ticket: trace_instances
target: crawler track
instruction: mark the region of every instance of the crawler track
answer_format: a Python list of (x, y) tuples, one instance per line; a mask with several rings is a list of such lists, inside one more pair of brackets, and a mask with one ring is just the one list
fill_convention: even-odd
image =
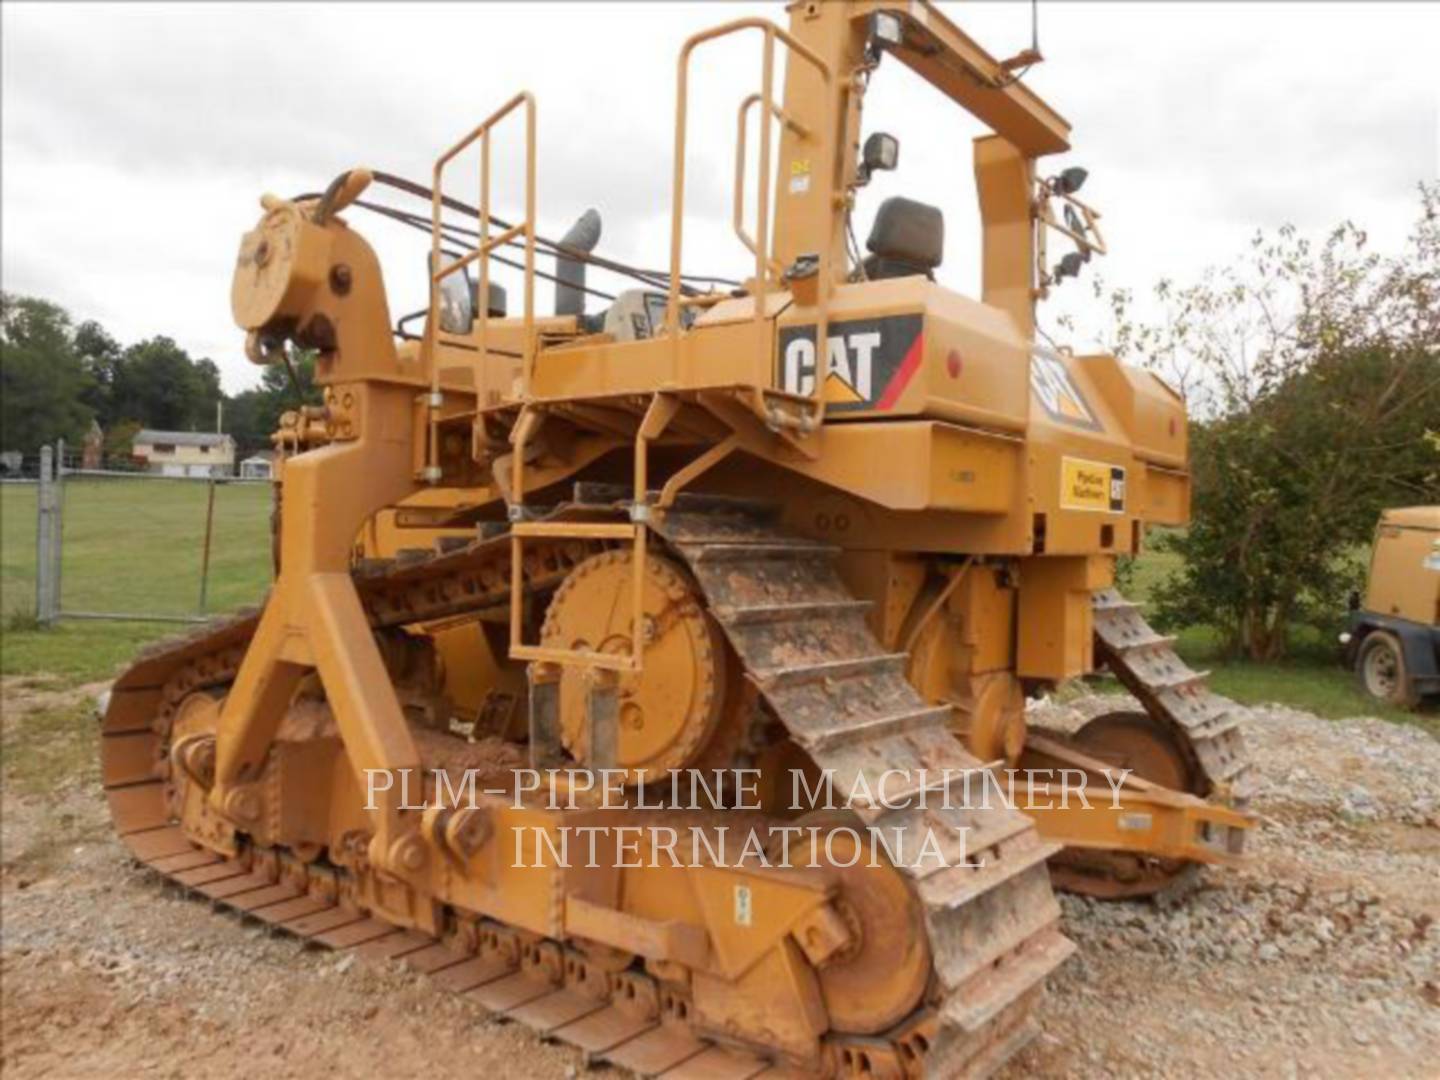
[[(1253, 778), (1241, 727), (1245, 709), (1208, 689), (1207, 674), (1190, 669), (1173, 650), (1174, 639), (1156, 632), (1144, 619), (1137, 605), (1124, 599), (1115, 589), (1098, 592), (1093, 601), (1096, 661), (1106, 666), (1143, 706), (1146, 716), (1165, 733), (1165, 740), (1185, 762), (1189, 793), (1243, 810), (1250, 796)], [(1171, 903), (1187, 895), (1200, 880), (1200, 865), (1135, 853), (1067, 848), (1052, 863), (1052, 876), (1056, 886), (1096, 898), (1152, 897)], [(1045, 732), (1062, 743), (1073, 743), (1072, 737), (1062, 732)], [(1244, 833), (1233, 833), (1231, 842), (1240, 843)]]
[[(967, 753), (948, 728), (949, 708), (928, 706), (904, 677), (905, 655), (886, 653), (866, 622), (867, 605), (852, 598), (834, 565), (840, 549), (796, 539), (748, 515), (671, 513), (658, 528), (692, 570), (748, 674), (796, 743), (833, 776), (837, 791), (880, 790), (887, 769), (918, 786), (923, 776), (983, 769), (985, 764)], [(936, 982), (938, 1027), (925, 1066), (933, 1076), (986, 1075), (1016, 1052), (1038, 1031), (1032, 1012), (1044, 980), (1075, 948), (1058, 930), (1059, 909), (1051, 891), (1046, 861), (1059, 847), (1043, 841), (1028, 816), (1005, 807), (944, 809), (945, 800), (932, 790), (923, 809), (856, 808), (869, 825), (914, 836), (928, 828), (937, 836), (965, 836), (964, 855), (983, 869), (963, 865), (904, 867), (925, 907)], [(903, 803), (900, 791), (890, 791), (890, 803)], [(968, 861), (953, 850), (946, 863)]]
[(1190, 669), (1173, 650), (1174, 638), (1158, 634), (1144, 619), (1137, 606), (1112, 588), (1098, 593), (1094, 600), (1094, 623), (1097, 654), (1151, 716), (1170, 726), (1181, 745), (1186, 747), (1203, 782), (1201, 794), (1243, 805), (1251, 793), (1253, 777), (1241, 730), (1242, 707), (1208, 689), (1207, 674)]
[[(459, 911), (456, 932), (444, 941), (373, 918), (356, 904), (344, 870), (301, 862), (282, 850), (250, 848), (231, 860), (194, 844), (178, 825), (168, 755), (170, 724), (180, 701), (199, 688), (222, 688), (233, 678), (257, 617), (246, 613), (145, 652), (116, 684), (102, 727), (103, 778), (117, 831), (134, 856), (184, 889), (323, 947), (352, 950), (364, 960), (397, 959), (432, 977), (440, 990), (467, 995), (483, 1007), (636, 1073), (671, 1078), (783, 1076), (793, 1074), (750, 1051), (716, 1044), (691, 1028), (686, 1001), (640, 971), (605, 971), (564, 942), (530, 936)], [(946, 710), (927, 707), (904, 677), (904, 657), (885, 653), (865, 623), (865, 606), (847, 593), (834, 566), (838, 551), (788, 536), (750, 513), (669, 513), (656, 529), (694, 574), (754, 684), (794, 740), (848, 792), (860, 776), (876, 791), (887, 769), (906, 777), (982, 768), (949, 732)], [(1034, 1012), (1045, 978), (1074, 948), (1061, 933), (1045, 860), (1055, 852), (1023, 814), (1006, 808), (944, 809), (940, 792), (908, 792), (929, 795), (927, 807), (893, 810), (877, 805), (857, 808), (868, 824), (913, 835), (929, 827), (946, 847), (947, 867), (903, 868), (925, 908), (934, 971), (926, 1005), (881, 1037), (836, 1039), (831, 1064), (841, 1075), (985, 1076), (1012, 1056), (1038, 1030)], [(509, 599), (509, 544), (503, 536), (361, 567), (355, 582), (374, 626), (400, 625), (498, 606)], [(525, 582), (534, 589), (552, 587), (595, 546), (572, 541), (527, 544)]]

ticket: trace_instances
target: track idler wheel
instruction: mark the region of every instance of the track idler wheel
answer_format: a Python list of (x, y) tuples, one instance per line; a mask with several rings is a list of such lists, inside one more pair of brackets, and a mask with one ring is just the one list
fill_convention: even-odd
[[(1134, 775), (1173, 790), (1203, 797), (1207, 793), (1205, 784), (1189, 753), (1170, 728), (1142, 711), (1119, 711), (1096, 716), (1077, 731), (1070, 741), (1079, 750), (1117, 769), (1131, 769)], [(1101, 899), (1140, 898), (1184, 890), (1198, 874), (1198, 866), (1186, 860), (1164, 859), (1137, 853), (1067, 849), (1050, 861), (1054, 885), (1071, 892)]]
[(1207, 793), (1189, 754), (1170, 727), (1158, 722), (1144, 711), (1118, 711), (1098, 716), (1086, 723), (1073, 738), (1079, 750), (1117, 767), (1130, 769), (1139, 777), (1173, 790), (1202, 796)]
[[(730, 707), (727, 646), (695, 583), (674, 562), (653, 553), (646, 559), (642, 597), (643, 671), (618, 673), (618, 716), (615, 761), (608, 766), (628, 770), (630, 783), (670, 770), (696, 767), (716, 756), (716, 744), (738, 734)], [(612, 550), (592, 557), (575, 568), (560, 586), (550, 603), (541, 633), (541, 644), (549, 648), (625, 656), (632, 652), (632, 553)], [(561, 666), (560, 691), (561, 732), (565, 748), (578, 760), (590, 765), (587, 699), (593, 688), (586, 668), (576, 663)]]
[(850, 931), (850, 943), (817, 966), (817, 977), (833, 1030), (847, 1034), (873, 1036), (889, 1030), (915, 1010), (927, 989), (932, 963), (923, 907), (910, 885), (855, 815), (822, 811), (798, 819), (795, 824), (806, 829), (789, 843), (789, 866), (815, 867), (834, 876), (837, 894), (833, 902)]

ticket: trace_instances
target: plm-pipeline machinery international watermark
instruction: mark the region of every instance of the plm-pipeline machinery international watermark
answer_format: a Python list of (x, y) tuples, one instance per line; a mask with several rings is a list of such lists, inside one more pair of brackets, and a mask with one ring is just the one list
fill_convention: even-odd
[[(567, 824), (561, 814), (540, 825), (515, 824), (510, 862), (515, 868), (745, 866), (813, 868), (892, 865), (924, 872), (959, 866), (980, 869), (985, 861), (968, 856), (972, 813), (996, 810), (1091, 810), (1101, 803), (1118, 812), (1129, 769), (1101, 770), (1104, 788), (1094, 783), (1094, 774), (1078, 768), (1031, 769), (974, 767), (960, 770), (888, 769), (872, 779), (860, 771), (844, 785), (832, 770), (788, 770), (789, 815), (776, 809), (774, 786), (768, 806), (761, 795), (762, 771), (754, 768), (678, 770), (635, 784), (625, 769), (514, 769), (509, 787), (493, 787), (494, 771), (430, 769), (364, 769), (367, 809), (377, 810), (382, 793), (397, 797), (400, 811), (495, 809), (562, 811), (629, 811), (597, 822), (595, 814), (573, 814), (581, 823)], [(676, 812), (706, 811), (696, 824), (676, 824)], [(728, 824), (723, 811), (749, 812)]]

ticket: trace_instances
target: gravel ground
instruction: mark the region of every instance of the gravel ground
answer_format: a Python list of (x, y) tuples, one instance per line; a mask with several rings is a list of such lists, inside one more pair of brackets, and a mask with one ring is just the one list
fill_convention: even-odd
[[(1280, 707), (1255, 709), (1246, 736), (1263, 783), (1252, 808), (1262, 816), (1246, 866), (1207, 874), (1199, 890), (1169, 910), (1142, 902), (1101, 904), (1065, 897), (1066, 928), (1080, 952), (1051, 982), (1042, 1037), (1006, 1070), (1005, 1077), (1363, 1076), (1434, 1077), (1440, 1046), (1440, 741), (1420, 730), (1368, 719), (1334, 722)], [(6, 761), (0, 864), (0, 1069), (8, 1077), (157, 1076), (349, 1076), (487, 1073), (508, 1077), (564, 1077), (580, 1069), (579, 1056), (497, 1021), (397, 970), (376, 970), (287, 941), (186, 898), (130, 864), (110, 837), (94, 768), (80, 769), (43, 794), (14, 781), (17, 762)], [(6, 679), (3, 719), (8, 738), (85, 693), (39, 693)], [(1046, 724), (1075, 725), (1089, 714), (1124, 705), (1123, 699), (1093, 698), (1041, 710)]]
[[(1249, 841), (1250, 860), (1238, 869), (1207, 872), (1200, 889), (1167, 911), (1148, 903), (1102, 903), (1064, 896), (1067, 932), (1081, 945), (1077, 957), (1052, 981), (1043, 1037), (1022, 1059), (1023, 1070), (1058, 1076), (1342, 1076), (1435, 1077), (1440, 1053), (1440, 771), (1440, 742), (1422, 730), (1367, 718), (1331, 722), (1291, 708), (1254, 708), (1245, 738), (1261, 780), (1252, 808), (1262, 820)], [(1134, 706), (1128, 699), (1096, 697), (1043, 717), (1043, 722), (1073, 725), (1084, 715)]]

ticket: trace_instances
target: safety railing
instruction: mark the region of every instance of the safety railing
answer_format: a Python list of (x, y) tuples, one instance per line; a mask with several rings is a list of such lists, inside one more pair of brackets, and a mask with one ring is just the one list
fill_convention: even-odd
[[(753, 287), (754, 317), (757, 324), (767, 320), (766, 299), (773, 286), (778, 287), (785, 271), (771, 255), (774, 176), (771, 147), (774, 122), (780, 121), (802, 140), (816, 135), (778, 104), (774, 95), (776, 41), (787, 48), (791, 57), (811, 66), (824, 82), (825, 130), (833, 134), (833, 73), (823, 59), (793, 36), (765, 18), (743, 18), (694, 35), (686, 41), (679, 55), (672, 206), (671, 261), (666, 326), (677, 366), (681, 330), (683, 233), (689, 73), (691, 56), (700, 45), (747, 30), (757, 30), (763, 35), (761, 90), (745, 98), (739, 109), (734, 204), (734, 226), (737, 236), (756, 259)], [(747, 160), (745, 131), (749, 112), (757, 103), (760, 107), (756, 227), (753, 237), (744, 227), (744, 191)], [(822, 286), (817, 292), (817, 341), (824, 341), (826, 331), (826, 297), (829, 272), (829, 244), (820, 244), (817, 269)], [(815, 197), (830, 199), (833, 168), (824, 165)], [(813, 390), (814, 408), (823, 410), (823, 379), (817, 379)]]
[[(615, 522), (518, 522), (510, 525), (512, 575), (509, 654), (511, 659), (573, 665), (621, 671), (638, 671), (641, 667), (644, 619), (642, 607), (645, 551), (645, 528), (642, 524)], [(632, 608), (631, 647), (628, 652), (608, 653), (595, 650), (568, 649), (528, 643), (523, 640), (524, 620), (524, 543), (525, 539), (576, 539), (631, 543), (636, 564), (632, 568)]]
[[(749, 235), (744, 225), (744, 205), (747, 153), (747, 135), (749, 115), (754, 106), (764, 100), (760, 93), (754, 93), (745, 98), (738, 109), (734, 194), (733, 227), (738, 238), (752, 254), (759, 255), (756, 239)], [(775, 108), (772, 101), (771, 108), (775, 118), (801, 138), (810, 138), (810, 130), (783, 110)], [(765, 263), (767, 271), (777, 279), (783, 274), (783, 267), (767, 253)]]
[[(648, 457), (650, 444), (661, 436), (679, 409), (679, 398), (663, 392), (652, 396), (638, 427), (634, 443), (633, 499), (630, 522), (527, 522), (516, 519), (511, 526), (512, 579), (510, 617), (510, 657), (516, 659), (638, 673), (643, 667), (645, 620), (643, 606), (648, 544)], [(631, 626), (630, 650), (617, 654), (549, 647), (524, 642), (524, 542), (527, 538), (595, 540), (630, 543), (632, 558), (630, 570)], [(515, 483), (523, 476), (524, 447), (533, 426), (527, 420), (536, 414), (527, 411), (518, 423), (515, 445)], [(512, 515), (523, 520), (524, 513), (512, 489)]]
[[(480, 265), (475, 317), (477, 321), (476, 344), (482, 363), (488, 355), (490, 254), (497, 248), (524, 236), (523, 331), (521, 376), (523, 397), (529, 396), (535, 358), (534, 307), (536, 188), (536, 102), (529, 92), (519, 92), (438, 158), (434, 166), (432, 186), (432, 248), (427, 333), (431, 380), (429, 402), (431, 430), (425, 478), (433, 482), (439, 479), (437, 434), (441, 401), (437, 345), (439, 334), (441, 286), (446, 277), (463, 271), (474, 262)], [(525, 183), (523, 220), (491, 236), (491, 131), (501, 120), (523, 107), (525, 130)], [(479, 140), (480, 146), (477, 246), (459, 258), (444, 263), (442, 248), (443, 179), (446, 166)]]

